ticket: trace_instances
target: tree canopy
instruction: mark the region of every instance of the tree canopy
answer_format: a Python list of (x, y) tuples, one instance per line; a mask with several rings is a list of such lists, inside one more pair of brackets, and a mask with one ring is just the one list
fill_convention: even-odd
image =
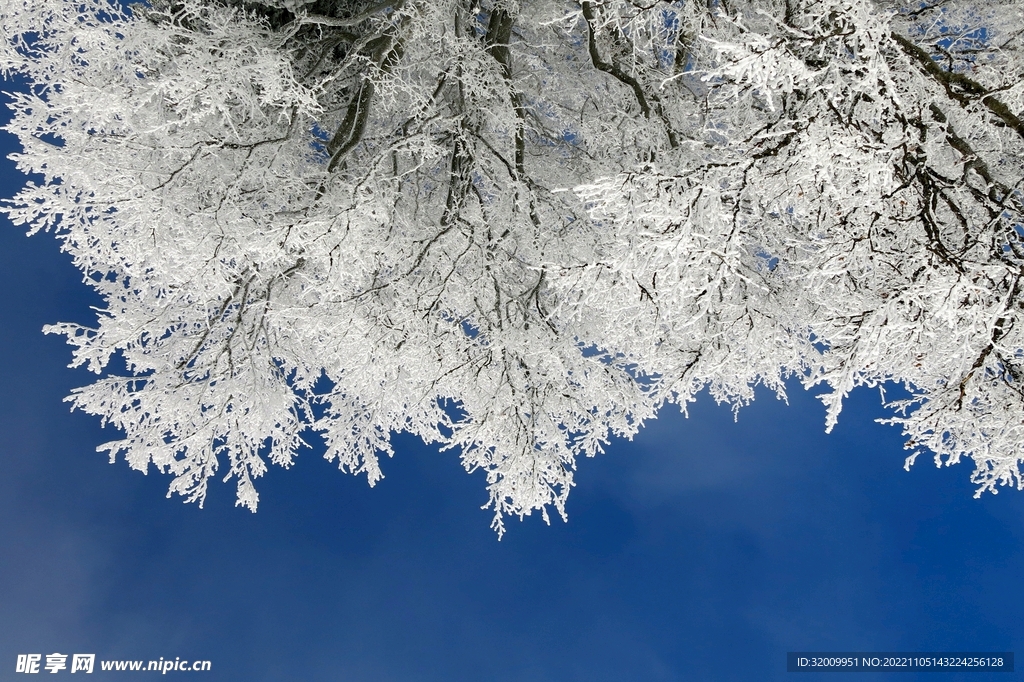
[[(324, 437), (327, 458), (375, 483), (392, 434), (405, 431), (459, 453), (467, 470), (484, 469), (496, 531), (505, 516), (564, 510), (578, 457), (598, 454), (613, 435), (631, 437), (669, 401), (685, 408), (702, 391), (739, 409), (761, 384), (784, 397), (787, 379), (825, 388), (826, 426), (832, 428), (851, 389), (895, 382), (910, 396), (886, 401), (914, 457), (926, 451), (941, 465), (972, 457), (978, 493), (1008, 484), (1024, 490), (1024, 330), (1021, 323), (1024, 268), (1024, 14), (1014, 0), (585, 0), (263, 0), (155, 0), (126, 8), (113, 0), (10, 0), (1, 11), (0, 70), (26, 79), (27, 89), (10, 94), (18, 166), (33, 178), (5, 209), (16, 225), (54, 231), (105, 305), (95, 326), (53, 325), (74, 345), (74, 362), (102, 375), (68, 399), (124, 433), (101, 448), (145, 472), (151, 465), (174, 476), (169, 491), (202, 503), (209, 479), (219, 472), (237, 483), (238, 503), (255, 511), (266, 461), (287, 467), (310, 434)], [(116, 356), (127, 370), (107, 371)]]

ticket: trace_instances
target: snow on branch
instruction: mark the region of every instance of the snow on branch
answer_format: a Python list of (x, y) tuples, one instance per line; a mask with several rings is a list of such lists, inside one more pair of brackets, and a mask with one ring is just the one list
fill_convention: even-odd
[[(5, 206), (10, 219), (31, 231), (54, 230), (104, 304), (94, 326), (52, 325), (74, 348), (73, 363), (101, 375), (68, 399), (121, 433), (100, 449), (144, 472), (151, 467), (173, 476), (169, 491), (201, 504), (213, 475), (235, 481), (239, 505), (256, 510), (256, 481), (273, 463), (287, 468), (306, 442), (324, 441), (326, 459), (376, 484), (395, 432), (407, 432), (457, 453), (468, 472), (482, 471), (497, 533), (508, 516), (565, 514), (578, 458), (599, 455), (612, 437), (630, 438), (668, 402), (685, 407), (703, 392), (739, 410), (762, 385), (783, 399), (792, 386), (823, 387), (826, 429), (836, 425), (846, 396), (858, 387), (902, 383), (909, 397), (888, 403), (914, 457), (926, 451), (943, 465), (973, 458), (978, 492), (1024, 486), (1024, 325), (1021, 295), (1024, 276), (1023, 18), (1010, 0), (971, 0), (925, 7), (905, 0), (731, 0), (727, 3), (515, 0), (404, 2), (178, 0), (127, 10), (109, 0), (41, 0), (0, 9), (0, 71), (29, 83), (10, 98), (19, 169), (39, 176)], [(116, 355), (128, 365), (122, 376), (107, 369)]]

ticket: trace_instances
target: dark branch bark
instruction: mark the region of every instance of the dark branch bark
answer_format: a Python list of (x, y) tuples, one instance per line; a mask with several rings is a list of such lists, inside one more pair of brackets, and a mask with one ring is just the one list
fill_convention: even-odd
[[(979, 355), (968, 372), (961, 381), (959, 385), (959, 396), (956, 404), (957, 410), (961, 409), (966, 393), (967, 384), (977, 371), (982, 367), (989, 356), (995, 348), (995, 346), (1009, 330), (1012, 325), (1012, 318), (1000, 317), (993, 326), (989, 342)], [(1007, 310), (1012, 309), (1019, 295), (1022, 273), (1019, 272), (1015, 278), (1007, 299)]]
[(512, 64), (509, 43), (514, 22), (514, 18), (506, 10), (502, 9), (491, 12), (487, 33), (485, 39), (488, 52), (502, 68), (502, 72), (508, 88), (510, 98), (517, 120), (514, 144), (515, 148), (515, 157), (514, 162), (516, 171), (519, 178), (523, 178), (525, 174), (525, 142), (524, 138), (525, 122), (525, 112), (521, 98), (512, 80)]
[(988, 89), (965, 75), (944, 70), (931, 56), (928, 52), (900, 34), (893, 32), (891, 36), (907, 55), (913, 58), (927, 74), (943, 86), (948, 96), (962, 106), (966, 106), (972, 101), (978, 99), (1007, 126), (1024, 138), (1024, 122), (1017, 116), (1002, 102), (989, 93)]
[(582, 5), (582, 11), (588, 30), (588, 52), (594, 66), (599, 70), (607, 73), (631, 88), (644, 116), (650, 120), (652, 108), (649, 99), (654, 102), (654, 108), (665, 127), (670, 146), (674, 148), (678, 147), (678, 139), (675, 131), (670, 123), (658, 97), (652, 93), (649, 97), (636, 78), (622, 70), (614, 61), (606, 62), (601, 58), (596, 39), (596, 16), (594, 10), (593, 3), (584, 1)]
[(605, 62), (601, 57), (597, 46), (595, 22), (596, 18), (592, 2), (582, 2), (582, 11), (588, 30), (588, 50), (592, 62), (597, 69), (609, 74), (631, 88), (644, 116), (650, 119), (651, 109), (643, 89), (635, 78), (626, 73), (613, 62)]
[(332, 27), (345, 28), (355, 26), (389, 8), (398, 9), (404, 4), (404, 0), (384, 0), (359, 13), (348, 17), (342, 18), (322, 15), (301, 13), (296, 17), (299, 22), (323, 25)]
[[(327, 148), (332, 157), (328, 165), (328, 173), (333, 172), (342, 159), (360, 142), (365, 131), (375, 89), (371, 80), (366, 76), (359, 86), (359, 90), (349, 103), (345, 118), (334, 135), (328, 143)], [(366, 45), (372, 49), (372, 57), (386, 73), (401, 59), (403, 52), (402, 43), (392, 36), (382, 36)]]

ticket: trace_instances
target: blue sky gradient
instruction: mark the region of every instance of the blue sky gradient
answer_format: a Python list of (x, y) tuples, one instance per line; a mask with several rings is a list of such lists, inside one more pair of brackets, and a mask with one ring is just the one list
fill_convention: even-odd
[[(234, 485), (213, 484), (205, 509), (164, 497), (169, 478), (132, 472), (122, 461), (111, 467), (94, 447), (114, 437), (88, 415), (70, 413), (62, 398), (93, 375), (66, 368), (71, 352), (60, 337), (43, 337), (41, 326), (58, 321), (90, 321), (96, 301), (50, 234), (34, 236), (0, 222), (0, 354), (6, 359), (0, 401), (0, 680), (31, 679), (14, 673), (17, 653), (95, 653), (98, 659), (209, 658), (210, 673), (167, 673), (172, 677), (211, 681), (643, 681), (833, 679), (834, 675), (786, 673), (786, 651), (1013, 651), (1023, 639), (1024, 494), (1010, 491), (973, 500), (969, 463), (937, 471), (925, 457), (907, 474), (899, 432), (871, 421), (881, 415), (877, 393), (861, 389), (851, 398), (833, 435), (824, 435), (824, 409), (814, 397), (794, 387), (789, 407), (765, 393), (734, 422), (730, 411), (703, 396), (687, 421), (671, 407), (632, 443), (616, 442), (605, 457), (582, 461), (569, 503), (569, 522), (513, 521), (500, 544), (488, 527), (483, 474), (466, 475), (455, 456), (398, 436), (395, 459), (384, 462), (385, 479), (374, 489), (306, 450), (290, 472), (275, 467), (259, 483), (261, 510), (255, 515), (234, 506)], [(861, 680), (1009, 680), (1020, 674), (870, 673)], [(6, 160), (0, 168), (0, 195), (10, 197), (23, 180)], [(156, 673), (96, 673), (88, 679), (151, 679)], [(12, 139), (4, 134), (2, 154), (11, 152)]]

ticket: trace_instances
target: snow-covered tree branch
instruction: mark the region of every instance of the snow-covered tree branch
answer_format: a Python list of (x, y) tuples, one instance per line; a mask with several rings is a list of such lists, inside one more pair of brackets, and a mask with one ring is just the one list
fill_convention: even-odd
[[(201, 502), (215, 473), (236, 481), (239, 503), (255, 511), (266, 460), (287, 467), (308, 435), (323, 436), (329, 460), (376, 483), (392, 433), (405, 431), (459, 452), (466, 470), (484, 469), (498, 533), (504, 516), (564, 510), (578, 456), (596, 455), (613, 435), (630, 437), (668, 401), (684, 406), (703, 390), (739, 408), (761, 384), (783, 396), (787, 378), (826, 387), (827, 428), (835, 424), (845, 396), (858, 385), (904, 384), (911, 398), (888, 403), (911, 448), (948, 464), (971, 456), (978, 491), (1024, 485), (1024, 339), (1020, 322), (1024, 281), (1024, 15), (1011, 0), (920, 3), (878, 0), (536, 1), (160, 0), (126, 9), (112, 0), (15, 0), (1, 10), (0, 70), (26, 79), (30, 89), (10, 95), (21, 170), (36, 175), (6, 209), (11, 219), (33, 231), (53, 229), (107, 305), (94, 327), (54, 325), (75, 346), (74, 363), (103, 375), (69, 399), (125, 435), (101, 448), (145, 472), (151, 465), (174, 476), (170, 491)], [(106, 371), (115, 355), (128, 366), (124, 377)]]

